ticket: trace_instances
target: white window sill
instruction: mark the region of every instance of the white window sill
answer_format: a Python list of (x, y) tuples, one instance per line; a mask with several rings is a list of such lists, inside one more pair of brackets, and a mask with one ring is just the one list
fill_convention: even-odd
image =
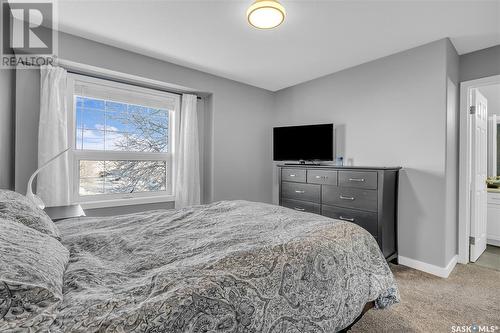
[(79, 202), (83, 209), (90, 209), (101, 208), (114, 207), (134, 205), (155, 203), (166, 202), (171, 202), (175, 201), (175, 196), (171, 195), (167, 195), (165, 196), (136, 197), (132, 198), (114, 199), (95, 201)]

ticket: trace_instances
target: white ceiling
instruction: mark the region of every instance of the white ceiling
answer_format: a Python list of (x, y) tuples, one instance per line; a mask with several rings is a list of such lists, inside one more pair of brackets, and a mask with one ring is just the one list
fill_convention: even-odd
[(488, 104), (488, 115), (495, 114), (500, 117), (500, 84), (495, 84), (497, 85), (492, 85), (486, 86), (479, 88), (480, 92), (486, 97)]
[(387, 1), (369, 0), (294, 1), (282, 0), (288, 14), (285, 23), (276, 29), (268, 31), (257, 30), (249, 26), (244, 13), (253, 0), (213, 1), (157, 1), (132, 0), (78, 1), (60, 0), (59, 5), (59, 30), (94, 40), (266, 89), (274, 91), (442, 38), (449, 37), (460, 54), (500, 44), (500, 0), (487, 1), (473, 0), (418, 1), (400, 0)]

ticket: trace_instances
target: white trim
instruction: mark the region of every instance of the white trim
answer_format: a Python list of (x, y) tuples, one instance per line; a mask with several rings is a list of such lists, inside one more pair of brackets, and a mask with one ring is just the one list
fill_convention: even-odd
[[(68, 105), (70, 124), (68, 131), (70, 144), (73, 149), (70, 154), (72, 166), (72, 202), (79, 203), (86, 208), (95, 208), (168, 201), (172, 201), (175, 185), (174, 181), (175, 167), (174, 158), (176, 151), (176, 142), (175, 137), (178, 132), (178, 127), (176, 114), (180, 112), (180, 95), (171, 93), (108, 80), (95, 78), (71, 73), (68, 76)], [(155, 107), (163, 107), (169, 112), (169, 129), (168, 148), (166, 153), (146, 152), (77, 150), (75, 146), (76, 109), (73, 96), (76, 95), (74, 88), (77, 82), (99, 87), (110, 87), (118, 91), (124, 90), (141, 94), (147, 94), (148, 98), (154, 96), (165, 105)], [(79, 194), (79, 160), (138, 160), (165, 161), (167, 165), (167, 187), (165, 191), (159, 192), (137, 193), (126, 194), (122, 193), (116, 194), (101, 194), (90, 196), (83, 196)], [(145, 100), (144, 105), (148, 105), (149, 100)], [(162, 197), (165, 199), (157, 199)]]
[(172, 195), (164, 195), (160, 196), (136, 197), (132, 198), (108, 200), (88, 202), (79, 202), (83, 209), (92, 209), (99, 208), (114, 207), (134, 205), (154, 203), (169, 202), (174, 202), (176, 198)]
[(479, 79), (461, 82), (460, 87), (460, 131), (459, 164), (459, 207), (458, 262), (464, 264), (469, 263), (469, 247), (470, 225), (470, 152), (470, 144), (471, 135), (470, 130), (469, 107), (471, 102), (470, 95), (470, 89), (500, 83), (500, 75), (491, 76)]
[(450, 274), (453, 270), (457, 263), (458, 259), (458, 255), (455, 255), (446, 266), (447, 267), (442, 267), (430, 264), (409, 258), (400, 256), (399, 255), (398, 260), (399, 264), (419, 270), (436, 276), (444, 278), (448, 278)]
[(487, 135), (488, 137), (487, 144), (488, 172), (488, 177), (497, 176), (497, 126), (498, 122), (496, 113), (488, 116), (488, 120)]
[(490, 234), (487, 239), (487, 244), (495, 246), (500, 247), (500, 237), (491, 236)]

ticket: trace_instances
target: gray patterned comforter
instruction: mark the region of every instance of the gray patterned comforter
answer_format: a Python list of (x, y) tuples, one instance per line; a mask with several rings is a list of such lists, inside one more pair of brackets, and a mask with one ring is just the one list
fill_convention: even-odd
[(56, 319), (51, 326), (52, 332), (238, 332), (242, 333), (261, 332), (275, 333), (282, 332), (334, 332), (347, 326), (360, 314), (365, 303), (373, 300), (379, 309), (399, 301), (398, 291), (392, 275), (375, 241), (369, 233), (353, 224), (271, 205), (242, 201), (224, 201), (208, 205), (178, 210), (163, 210), (106, 218), (90, 218), (66, 220), (58, 224), (62, 237), (62, 243), (70, 250), (70, 262), (64, 276), (63, 299)]

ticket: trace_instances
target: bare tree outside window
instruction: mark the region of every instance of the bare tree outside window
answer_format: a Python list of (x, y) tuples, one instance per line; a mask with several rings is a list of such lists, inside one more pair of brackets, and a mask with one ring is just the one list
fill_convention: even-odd
[[(169, 151), (169, 110), (151, 108), (143, 106), (130, 104), (79, 97), (77, 97), (77, 149), (132, 152), (165, 153)], [(167, 162), (160, 160), (132, 160), (104, 160), (98, 161), (80, 160), (80, 195), (87, 195), (121, 193), (152, 192), (165, 191), (167, 180)]]

